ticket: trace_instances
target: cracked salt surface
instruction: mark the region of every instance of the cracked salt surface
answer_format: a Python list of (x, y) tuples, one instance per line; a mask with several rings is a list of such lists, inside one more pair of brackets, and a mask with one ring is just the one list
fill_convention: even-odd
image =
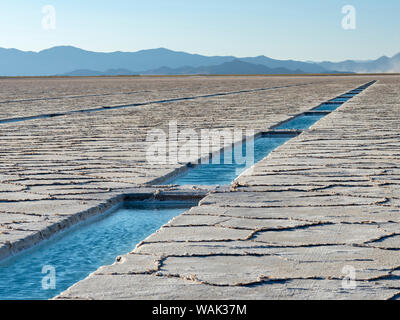
[[(244, 163), (245, 159), (248, 154), (247, 147), (250, 143), (243, 143), (236, 145), (231, 149), (223, 150), (221, 154), (208, 159), (208, 163), (201, 163), (194, 168), (188, 170), (174, 178), (167, 180), (166, 184), (185, 185), (229, 185), (242, 173), (253, 165), (261, 160), (278, 147), (297, 135), (298, 134), (289, 135), (269, 134), (271, 135), (263, 135), (253, 140), (254, 144), (254, 160), (250, 163)], [(306, 112), (274, 127), (277, 130), (305, 130), (327, 115), (329, 111), (333, 111), (352, 98), (357, 94), (352, 94), (345, 94), (320, 105), (312, 110), (312, 112)], [(362, 86), (363, 89), (356, 93), (359, 93), (370, 85)], [(220, 159), (215, 162), (216, 157)], [(237, 158), (243, 160), (241, 163)], [(235, 158), (236, 154), (240, 155)]]
[[(211, 195), (201, 205), (178, 217), (112, 266), (103, 267), (62, 294), (61, 298), (187, 298), (248, 298), (253, 299), (270, 298), (385, 297), (395, 297), (398, 291), (388, 278), (391, 288), (387, 290), (382, 282), (376, 285), (368, 280), (388, 275), (400, 265), (397, 252), (379, 248), (396, 248), (395, 237), (387, 237), (378, 225), (360, 226), (363, 221), (379, 222), (397, 219), (397, 159), (393, 155), (393, 147), (397, 147), (397, 136), (393, 126), (398, 121), (393, 115), (394, 97), (389, 79), (374, 87), (372, 98), (368, 106), (370, 94), (362, 95), (363, 101), (347, 104), (341, 112), (332, 114), (326, 121), (279, 149), (257, 165), (252, 176), (243, 176), (230, 192), (224, 191), (222, 197), (216, 198)], [(309, 87), (307, 94), (300, 94), (296, 88), (239, 96), (180, 103), (176, 102), (167, 115), (164, 106), (154, 105), (150, 108), (127, 109), (87, 114), (80, 114), (3, 126), (3, 164), (2, 188), (9, 192), (13, 186), (27, 188), (15, 196), (25, 201), (1, 203), (4, 232), (1, 236), (3, 248), (9, 245), (16, 252), (22, 239), (48, 225), (52, 226), (66, 217), (75, 217), (84, 210), (102, 205), (111, 193), (118, 194), (134, 184), (147, 183), (174, 170), (174, 166), (151, 168), (143, 164), (143, 141), (136, 139), (133, 150), (121, 145), (121, 140), (139, 136), (150, 126), (160, 126), (172, 117), (198, 129), (206, 127), (250, 127), (261, 131), (285, 120), (292, 114), (302, 112), (366, 80), (354, 77), (331, 79)], [(350, 262), (367, 273), (361, 291), (340, 292), (340, 267)], [(351, 228), (356, 245), (336, 245), (343, 239), (334, 239), (333, 225), (352, 220)], [(24, 116), (34, 107), (19, 103), (17, 108), (2, 110), (7, 118), (7, 111)], [(280, 229), (280, 241), (272, 244), (267, 235), (275, 229)], [(39, 110), (52, 113), (61, 107), (53, 103), (41, 106)], [(383, 102), (382, 113), (376, 114), (376, 97)], [(42, 195), (46, 200), (27, 200), (28, 194)], [(295, 244), (297, 231), (304, 233), (304, 241)], [(337, 246), (318, 242), (319, 234), (324, 234), (324, 240)], [(397, 228), (396, 224), (381, 226), (389, 231)], [(87, 123), (95, 130), (88, 132), (82, 124)], [(389, 167), (394, 171), (383, 174), (380, 169)], [(28, 137), (21, 135), (25, 131), (34, 133)], [(76, 131), (71, 123), (80, 123)], [(230, 81), (223, 85), (231, 87), (234, 82)], [(281, 94), (285, 95), (286, 103), (282, 103)], [(294, 271), (291, 261), (299, 268)], [(88, 156), (82, 158), (82, 149)], [(84, 175), (85, 180), (75, 180)], [(48, 154), (55, 157), (51, 162)], [(18, 167), (9, 164), (18, 162)], [(3, 199), (9, 200), (9, 193)]]
[[(354, 126), (345, 127), (346, 122), (369, 126), (369, 116), (375, 117), (375, 113), (363, 113), (364, 122), (351, 118), (352, 112), (331, 115), (328, 121), (287, 144), (256, 165), (252, 174), (239, 178), (229, 191), (210, 194), (196, 207), (175, 219), (144, 241), (131, 253), (112, 266), (104, 266), (82, 282), (76, 284), (59, 297), (66, 299), (92, 298), (133, 299), (214, 299), (218, 298), (231, 299), (285, 299), (358, 298), (369, 299), (396, 298), (400, 289), (392, 280), (400, 265), (399, 251), (383, 250), (384, 242), (395, 238), (391, 233), (398, 225), (387, 221), (397, 220), (397, 212), (394, 197), (384, 196), (395, 191), (378, 183), (393, 172), (380, 168), (381, 164), (371, 165), (375, 161), (372, 144), (369, 148), (359, 132), (353, 132)], [(357, 290), (343, 290), (342, 285), (342, 267), (351, 264), (357, 271)], [(380, 161), (393, 161), (392, 157), (384, 160), (380, 155)], [(344, 149), (338, 154), (336, 144)], [(386, 248), (393, 248), (391, 242)], [(343, 137), (343, 129), (348, 136)]]
[[(222, 96), (233, 95), (245, 93), (252, 93), (262, 91), (275, 90), (290, 87), (296, 87), (305, 85), (307, 84), (293, 84), (295, 85), (283, 86), (278, 86), (267, 88), (260, 88), (248, 90), (244, 90), (228, 92), (223, 92), (211, 94), (195, 96), (172, 98), (174, 99), (166, 99), (153, 101), (149, 101), (138, 103), (120, 105), (110, 106), (103, 106), (95, 108), (74, 110), (63, 112), (59, 112), (48, 114), (42, 114), (25, 117), (20, 117), (4, 119), (0, 119), (0, 124), (20, 122), (41, 119), (71, 115), (78, 113), (89, 113), (103, 111), (120, 109), (150, 105), (184, 101), (189, 100), (193, 100), (205, 98), (210, 98)], [(8, 103), (6, 100), (4, 103)]]
[[(212, 163), (214, 158), (209, 159), (209, 164), (201, 164), (193, 169), (190, 169), (183, 174), (168, 182), (169, 183), (180, 185), (223, 185), (230, 184), (238, 175), (254, 164), (242, 163), (238, 163), (236, 155), (244, 156), (248, 154), (247, 146), (250, 144), (242, 143), (233, 147), (233, 149), (224, 150), (219, 156), (217, 163)], [(275, 149), (297, 135), (296, 133), (290, 134), (272, 134), (259, 137), (254, 141), (254, 163), (258, 162)], [(277, 127), (277, 129), (306, 129), (326, 115), (323, 113), (319, 114), (303, 114)], [(192, 236), (196, 234), (194, 226), (181, 226), (190, 233), (186, 235), (186, 239), (191, 239), (188, 235)], [(251, 240), (254, 236), (265, 229), (257, 229), (249, 233), (243, 240)], [(232, 230), (236, 229), (240, 232), (245, 231), (241, 227), (231, 227)], [(203, 237), (207, 235), (207, 230), (202, 230)], [(224, 164), (228, 157), (231, 164)], [(175, 241), (176, 230), (173, 231)], [(220, 235), (223, 235), (222, 230), (221, 228)]]

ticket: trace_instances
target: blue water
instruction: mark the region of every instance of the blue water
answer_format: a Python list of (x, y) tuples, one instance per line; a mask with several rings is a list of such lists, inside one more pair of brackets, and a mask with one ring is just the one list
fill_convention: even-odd
[[(221, 152), (216, 164), (215, 157), (207, 163), (203, 163), (198, 165), (193, 168), (189, 168), (186, 172), (176, 177), (165, 182), (165, 184), (186, 185), (229, 185), (244, 171), (265, 157), (276, 148), (296, 136), (296, 134), (268, 134), (254, 140), (254, 157), (249, 153), (247, 149), (252, 147), (248, 143), (244, 143), (237, 146), (227, 152)], [(308, 128), (326, 115), (325, 114), (309, 115), (303, 114), (278, 126), (274, 129), (283, 130), (303, 130)], [(255, 161), (247, 161), (244, 163), (236, 160), (235, 155), (238, 153), (245, 157), (249, 154), (248, 158)], [(225, 163), (226, 156), (230, 163)]]
[[(252, 147), (252, 143), (243, 143), (236, 146), (232, 149), (225, 152), (221, 152), (219, 157), (209, 160), (205, 163), (200, 164), (193, 168), (188, 169), (185, 173), (173, 179), (166, 182), (167, 184), (186, 185), (228, 185), (232, 183), (235, 178), (247, 169), (265, 157), (276, 148), (297, 135), (295, 134), (272, 134), (262, 136), (254, 140), (254, 157), (251, 151)], [(229, 161), (231, 163), (224, 163)]]
[(318, 107), (312, 110), (315, 111), (334, 111), (342, 105), (342, 103), (335, 103), (333, 104), (322, 104)]
[(330, 102), (346, 102), (352, 98), (345, 98), (340, 97), (330, 100)]
[[(137, 244), (151, 234), (168, 221), (196, 204), (188, 202), (144, 202), (128, 202), (113, 212), (91, 220), (60, 235), (38, 246), (0, 264), (0, 300), (31, 299), (37, 300), (52, 298), (75, 283), (83, 279), (103, 265), (109, 265), (115, 261), (115, 257), (132, 251)], [(189, 170), (182, 175), (168, 182), (180, 185), (228, 185), (241, 173), (265, 157), (276, 148), (297, 135), (293, 134), (270, 134), (255, 139), (253, 149), (252, 142), (240, 144), (229, 151), (222, 152), (219, 157), (213, 157), (212, 162), (201, 164)], [(279, 130), (305, 130), (326, 115), (315, 115), (303, 114), (276, 127)], [(333, 111), (343, 103), (352, 98), (347, 95), (358, 93), (370, 85), (366, 85), (350, 92), (344, 96), (333, 99), (338, 104), (324, 104), (313, 110), (318, 111)], [(50, 266), (55, 269), (56, 288), (47, 290), (42, 288), (42, 282), (47, 273), (42, 273), (44, 266)], [(232, 163), (226, 163), (229, 159)]]
[[(75, 283), (83, 279), (103, 265), (112, 264), (117, 256), (132, 251), (138, 243), (157, 230), (175, 216), (180, 214), (197, 203), (188, 202), (142, 202), (128, 202), (119, 209), (113, 212), (74, 228), (52, 240), (38, 246), (0, 264), (0, 300), (24, 299), (37, 300), (52, 298)], [(42, 268), (47, 265), (54, 267), (56, 274), (56, 289), (42, 290), (42, 280), (48, 273), (42, 275)]]
[(275, 128), (275, 129), (282, 130), (303, 130), (307, 129), (325, 116), (325, 115), (321, 114), (315, 115), (305, 115), (303, 114), (284, 123)]

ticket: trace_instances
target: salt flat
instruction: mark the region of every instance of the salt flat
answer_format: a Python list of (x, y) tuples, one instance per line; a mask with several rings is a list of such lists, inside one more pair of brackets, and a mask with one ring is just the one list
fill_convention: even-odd
[[(309, 130), (280, 147), (259, 163), (252, 172), (243, 176), (227, 191), (220, 190), (212, 193), (202, 200), (199, 206), (176, 218), (112, 266), (103, 267), (62, 294), (61, 298), (193, 299), (346, 298), (384, 299), (396, 296), (400, 289), (395, 276), (400, 264), (397, 248), (399, 201), (397, 196), (399, 143), (398, 138), (399, 76), (308, 76), (304, 77), (230, 77), (59, 79), (1, 79), (0, 119), (4, 119), (93, 108), (152, 102), (146, 105), (99, 111), (68, 114), (50, 118), (0, 124), (1, 136), (0, 183), (0, 259), (31, 246), (85, 217), (102, 212), (121, 199), (117, 197), (153, 183), (183, 167), (185, 163), (151, 165), (146, 162), (147, 132), (154, 128), (168, 129), (169, 121), (177, 121), (180, 129), (237, 128), (267, 131), (274, 125), (374, 79), (378, 82), (320, 121)], [(354, 266), (357, 271), (357, 289), (342, 289), (343, 266)], [(216, 94), (228, 94), (162, 103), (155, 101)], [(170, 191), (175, 187), (150, 187)], [(239, 91), (264, 89), (248, 92)]]

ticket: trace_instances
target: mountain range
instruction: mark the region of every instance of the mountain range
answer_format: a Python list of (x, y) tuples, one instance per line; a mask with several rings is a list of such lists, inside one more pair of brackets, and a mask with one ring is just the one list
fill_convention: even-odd
[(340, 72), (344, 71), (347, 72), (349, 71), (357, 73), (393, 73), (400, 72), (400, 52), (398, 54), (392, 57), (383, 56), (375, 60), (361, 61), (346, 60), (346, 61), (334, 63), (330, 62), (322, 62), (317, 65), (327, 69), (334, 69)]
[(135, 72), (125, 69), (109, 69), (103, 72), (85, 69), (74, 70), (74, 71), (63, 74), (61, 76), (91, 76), (114, 75), (213, 75), (220, 74), (227, 75), (250, 74), (254, 75), (257, 74), (304, 74), (305, 72), (299, 69), (293, 70), (281, 67), (275, 68), (270, 68), (264, 65), (249, 63), (235, 58), (234, 60), (217, 65), (195, 67), (189, 66), (185, 66), (177, 68), (163, 67), (139, 72)]
[(141, 74), (156, 75), (191, 74), (293, 74), (346, 72), (344, 73), (363, 72), (371, 73), (378, 72), (400, 72), (400, 53), (393, 57), (382, 57), (376, 60), (362, 61), (324, 62), (305, 62), (293, 60), (278, 60), (263, 56), (239, 58), (232, 56), (207, 56), (174, 51), (163, 48), (144, 50), (133, 52), (116, 52), (106, 53), (89, 51), (70, 46), (59, 46), (37, 52), (0, 48), (0, 76), (49, 76), (58, 75), (81, 76), (110, 75), (137, 75)]

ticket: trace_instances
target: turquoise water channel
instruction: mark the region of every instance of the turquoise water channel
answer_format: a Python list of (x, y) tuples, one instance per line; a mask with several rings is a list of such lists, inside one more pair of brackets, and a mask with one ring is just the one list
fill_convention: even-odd
[(325, 116), (327, 115), (325, 114), (317, 114), (313, 115), (303, 114), (286, 122), (285, 122), (274, 129), (281, 130), (303, 130), (307, 129)]
[[(206, 162), (189, 169), (184, 173), (166, 182), (166, 184), (187, 185), (229, 185), (243, 172), (265, 157), (276, 148), (298, 134), (267, 134), (259, 137), (254, 140), (236, 145), (231, 149), (221, 152), (219, 156), (210, 159)], [(252, 143), (254, 143), (254, 157), (252, 151)]]
[[(0, 300), (20, 300), (24, 299), (35, 300), (49, 299), (64, 291), (75, 283), (83, 279), (103, 265), (112, 264), (117, 256), (132, 251), (138, 243), (157, 230), (164, 224), (174, 217), (184, 212), (198, 203), (186, 202), (151, 202), (143, 201), (141, 202), (127, 202), (121, 207), (108, 214), (92, 219), (81, 225), (72, 228), (68, 231), (55, 237), (54, 240), (47, 241), (10, 259), (0, 263)], [(55, 270), (55, 287), (53, 289), (52, 274)]]

